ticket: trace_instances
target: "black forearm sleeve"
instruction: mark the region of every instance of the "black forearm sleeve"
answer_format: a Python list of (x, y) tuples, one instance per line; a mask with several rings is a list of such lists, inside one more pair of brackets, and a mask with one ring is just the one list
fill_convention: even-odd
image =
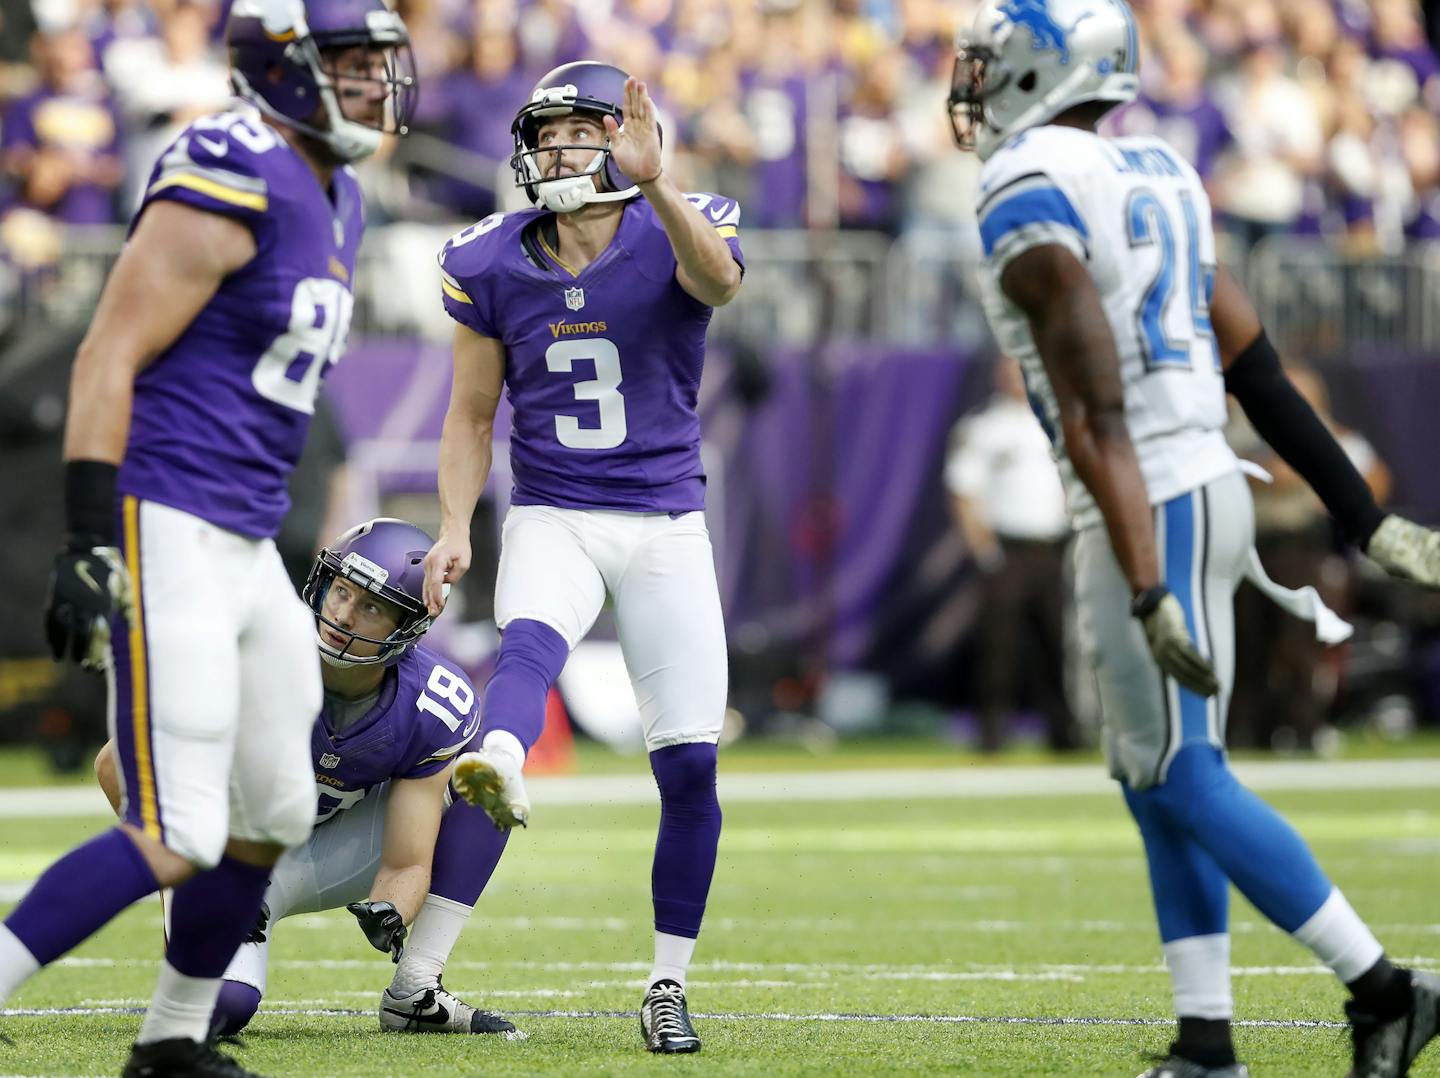
[(1317, 494), (1347, 539), (1363, 549), (1385, 515), (1375, 502), (1366, 483), (1327, 427), (1286, 376), (1276, 351), (1263, 332), (1225, 371), (1226, 390), (1237, 399), (1256, 431), (1284, 461), (1299, 474)]
[(117, 530), (115, 518), (117, 467), (109, 462), (90, 460), (73, 460), (64, 465), (64, 499), (67, 531), (86, 545), (115, 546)]

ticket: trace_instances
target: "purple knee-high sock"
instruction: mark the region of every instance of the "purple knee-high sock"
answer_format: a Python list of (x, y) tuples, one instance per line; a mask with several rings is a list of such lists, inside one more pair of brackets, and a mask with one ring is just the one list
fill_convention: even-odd
[(220, 979), (238, 949), (254, 927), (269, 879), (270, 869), (247, 864), (226, 855), (213, 869), (201, 873), (174, 891), (171, 907), (170, 935), (166, 953), (167, 960), (176, 971), (188, 977), (208, 979)]
[(522, 743), (527, 752), (539, 738), (544, 726), (547, 693), (562, 671), (570, 651), (563, 637), (551, 627), (535, 620), (519, 619), (510, 623), (504, 631), (496, 667), (485, 689), (483, 701), (482, 736), (496, 730), (508, 731)]
[(41, 966), (54, 961), (81, 943), (132, 903), (160, 888), (153, 872), (134, 841), (117, 827), (89, 841), (58, 860), (42, 875), (4, 923)]
[(488, 883), (506, 846), (510, 832), (498, 829), (483, 810), (457, 798), (444, 815), (437, 838), (433, 857), (430, 893), (467, 906), (473, 906)]
[(698, 936), (715, 867), (722, 816), (716, 792), (717, 748), (714, 744), (680, 744), (651, 751), (650, 761), (661, 795), (661, 816), (652, 872), (652, 891), (656, 931), (694, 939)]

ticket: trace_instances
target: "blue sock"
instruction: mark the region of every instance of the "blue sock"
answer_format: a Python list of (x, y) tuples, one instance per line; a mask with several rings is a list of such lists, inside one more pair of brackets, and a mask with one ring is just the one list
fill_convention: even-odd
[(562, 636), (548, 625), (530, 619), (517, 619), (509, 624), (503, 634), (497, 665), (484, 691), (482, 714), (482, 736), (496, 730), (506, 730), (520, 741), (527, 752), (539, 738), (544, 726), (547, 694), (568, 660), (569, 648)]
[(1210, 855), (1222, 872), (1263, 915), (1288, 933), (1302, 926), (1328, 898), (1333, 887), (1302, 838), (1274, 809), (1237, 782), (1218, 749), (1207, 742), (1184, 746), (1171, 763), (1165, 782), (1144, 791), (1127, 793), (1127, 799), (1155, 809), (1173, 828), (1189, 836)]
[(467, 906), (474, 906), (493, 873), (505, 848), (510, 832), (498, 829), (483, 810), (458, 799), (444, 812), (433, 855), (430, 893)]
[(693, 939), (698, 936), (716, 861), (722, 818), (716, 791), (717, 746), (699, 743), (669, 746), (650, 752), (651, 765), (661, 794), (661, 817), (652, 870), (652, 891), (656, 931)]
[(134, 902), (160, 888), (153, 872), (135, 842), (118, 827), (96, 837), (58, 860), (42, 875), (4, 923), (41, 966), (48, 965), (85, 940)]
[(1146, 855), (1154, 903), (1162, 942), (1228, 932), (1229, 882), (1218, 864), (1193, 838), (1170, 823), (1162, 806), (1124, 786), (1126, 802), (1140, 829)]
[(188, 977), (207, 979), (221, 978), (236, 952), (254, 927), (269, 880), (270, 869), (248, 864), (226, 855), (214, 868), (199, 874), (174, 891), (171, 907), (170, 935), (166, 953), (167, 960), (176, 971)]

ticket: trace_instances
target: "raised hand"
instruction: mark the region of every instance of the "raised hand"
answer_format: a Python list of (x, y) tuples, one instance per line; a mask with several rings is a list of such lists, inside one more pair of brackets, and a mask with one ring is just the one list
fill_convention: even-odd
[(611, 157), (615, 165), (635, 183), (646, 183), (658, 178), (662, 171), (660, 132), (653, 101), (649, 96), (646, 84), (632, 76), (626, 80), (622, 110), (625, 123), (617, 124), (614, 118), (607, 115), (603, 120), (608, 138)]
[(453, 537), (443, 534), (427, 554), (424, 560), (425, 575), (422, 590), (427, 609), (432, 617), (438, 616), (443, 609), (449, 592), (449, 587), (460, 579), (471, 566), (471, 550), (468, 536)]

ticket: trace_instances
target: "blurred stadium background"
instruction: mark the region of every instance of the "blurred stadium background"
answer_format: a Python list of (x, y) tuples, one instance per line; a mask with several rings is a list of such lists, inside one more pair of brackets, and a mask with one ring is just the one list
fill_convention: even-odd
[[(731, 644), (733, 731), (823, 746), (858, 735), (924, 737), (987, 750), (1036, 742), (1061, 749), (1093, 743), (1094, 716), (1064, 618), (1061, 547), (1040, 461), (1010, 449), (1009, 378), (994, 353), (975, 296), (974, 158), (953, 150), (944, 111), (955, 27), (973, 14), (968, 0), (401, 0), (423, 78), (417, 131), (360, 168), (371, 210), (349, 352), (331, 378), (283, 541), (295, 572), (339, 525), (385, 513), (435, 528), (434, 455), (449, 384), (448, 334), (433, 257), (449, 234), (485, 214), (523, 204), (508, 170), (510, 120), (539, 75), (558, 63), (593, 56), (646, 78), (661, 105), (671, 169), (686, 188), (738, 196), (749, 274), (738, 302), (717, 315), (702, 397), (710, 505)], [(1108, 121), (1116, 131), (1159, 131), (1200, 168), (1224, 225), (1222, 256), (1247, 285), (1275, 339), (1381, 496), (1425, 521), (1440, 520), (1440, 471), (1426, 402), (1440, 399), (1440, 65), (1434, 46), (1440, 21), (1412, 0), (1135, 0), (1144, 38), (1144, 97)], [(103, 735), (102, 686), (50, 663), (39, 627), (46, 568), (61, 530), (59, 449), (69, 363), (151, 161), (189, 118), (225, 106), (224, 0), (7, 0), (0, 12), (0, 523), (0, 740), (42, 741), (59, 767), (83, 766)], [(1241, 684), (1231, 724), (1237, 746), (1334, 752), (1351, 730), (1404, 739), (1440, 725), (1440, 601), (1386, 583), (1339, 549), (1318, 505), (1239, 423), (1235, 445), (1277, 477), (1258, 491), (1262, 556), (1281, 583), (1314, 582), (1359, 629), (1350, 645), (1322, 654), (1293, 626), (1242, 594)], [(494, 643), (489, 594), (507, 480), (504, 453), (474, 527), (478, 559), (439, 642), (479, 677)], [(561, 685), (574, 724), (607, 741), (636, 736), (628, 688), (602, 624)]]

